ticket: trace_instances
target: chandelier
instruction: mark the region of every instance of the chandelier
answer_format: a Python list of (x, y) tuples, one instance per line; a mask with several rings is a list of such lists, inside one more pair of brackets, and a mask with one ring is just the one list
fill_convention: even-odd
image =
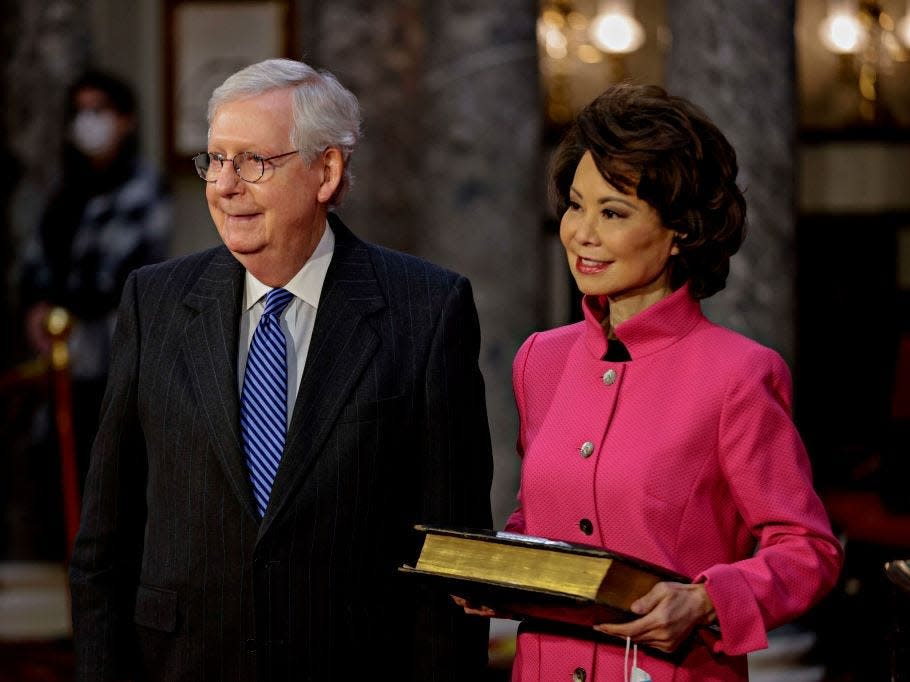
[(904, 16), (897, 20), (888, 12), (878, 0), (828, 0), (828, 12), (819, 26), (819, 38), (826, 49), (840, 56), (842, 78), (855, 81), (859, 97), (858, 115), (864, 123), (876, 123), (888, 118), (889, 114), (881, 103), (880, 90), (881, 77), (894, 74), (895, 65), (910, 60), (910, 0), (906, 0)]
[(601, 83), (619, 81), (626, 75), (624, 57), (640, 49), (646, 40), (644, 28), (635, 16), (633, 0), (603, 0), (587, 3), (570, 0), (544, 0), (538, 20), (537, 31), (541, 70), (547, 97), (546, 113), (549, 120), (557, 125), (567, 123), (574, 115), (572, 84), (580, 81), (579, 75), (586, 69), (597, 69), (597, 77)]

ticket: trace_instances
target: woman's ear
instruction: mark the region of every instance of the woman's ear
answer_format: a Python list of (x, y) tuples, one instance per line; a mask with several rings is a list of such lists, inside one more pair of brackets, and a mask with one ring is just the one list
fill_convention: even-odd
[(323, 152), (321, 157), (322, 167), (322, 181), (317, 193), (317, 199), (322, 203), (329, 203), (335, 195), (341, 183), (344, 167), (344, 161), (340, 150), (334, 147), (329, 147)]

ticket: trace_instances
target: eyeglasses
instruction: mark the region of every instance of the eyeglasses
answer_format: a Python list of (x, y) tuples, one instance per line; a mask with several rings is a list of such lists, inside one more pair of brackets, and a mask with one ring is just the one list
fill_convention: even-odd
[(230, 159), (219, 153), (202, 152), (192, 158), (198, 176), (209, 183), (216, 182), (221, 174), (225, 162), (230, 161), (239, 177), (245, 182), (254, 183), (259, 181), (264, 175), (266, 162), (298, 153), (298, 149), (269, 157), (264, 157), (252, 152), (240, 152)]

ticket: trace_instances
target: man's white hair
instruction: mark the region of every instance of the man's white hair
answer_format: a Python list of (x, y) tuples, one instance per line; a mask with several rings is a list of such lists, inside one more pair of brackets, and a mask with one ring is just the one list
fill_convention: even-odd
[(270, 59), (250, 65), (228, 77), (213, 93), (208, 104), (207, 118), (209, 127), (218, 108), (225, 104), (280, 89), (293, 88), (292, 113), (294, 122), (290, 142), (307, 163), (312, 162), (327, 148), (334, 147), (342, 152), (344, 170), (340, 185), (330, 203), (337, 206), (352, 182), (349, 166), (349, 159), (360, 136), (361, 115), (358, 100), (351, 92), (342, 86), (335, 76), (326, 71), (318, 71), (302, 62), (286, 59)]

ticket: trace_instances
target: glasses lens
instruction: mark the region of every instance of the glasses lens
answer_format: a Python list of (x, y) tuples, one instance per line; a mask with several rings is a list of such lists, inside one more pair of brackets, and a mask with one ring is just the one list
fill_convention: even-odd
[(199, 176), (208, 182), (212, 182), (216, 180), (222, 164), (217, 158), (213, 158), (211, 154), (207, 153), (201, 153), (193, 157), (194, 166)]
[(234, 164), (240, 177), (247, 182), (256, 182), (264, 175), (264, 161), (260, 156), (251, 152), (244, 152), (234, 156)]

